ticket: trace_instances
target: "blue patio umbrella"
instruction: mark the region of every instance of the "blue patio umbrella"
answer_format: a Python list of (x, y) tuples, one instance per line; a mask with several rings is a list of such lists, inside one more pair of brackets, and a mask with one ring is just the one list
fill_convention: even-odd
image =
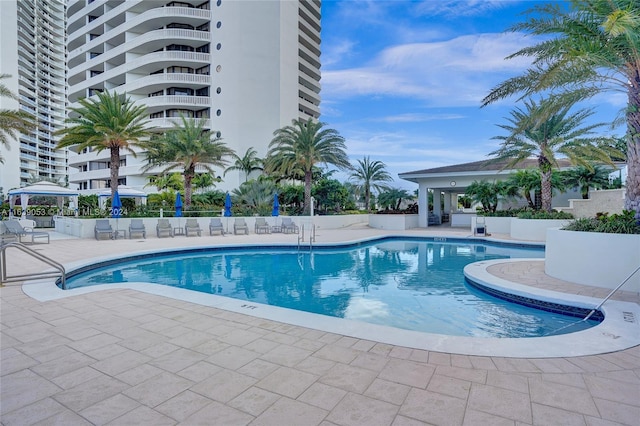
[(232, 216), (231, 208), (232, 206), (231, 197), (229, 193), (227, 192), (225, 200), (224, 209), (224, 215), (225, 217), (229, 217)]
[(276, 193), (274, 194), (273, 205), (272, 216), (277, 217), (279, 216), (279, 205), (278, 194)]
[(176, 194), (175, 207), (176, 210), (175, 215), (177, 217), (182, 217), (182, 212), (183, 204), (181, 199), (181, 195), (178, 191)]
[(112, 218), (118, 219), (121, 215), (122, 205), (118, 191), (116, 189), (111, 205), (111, 214)]

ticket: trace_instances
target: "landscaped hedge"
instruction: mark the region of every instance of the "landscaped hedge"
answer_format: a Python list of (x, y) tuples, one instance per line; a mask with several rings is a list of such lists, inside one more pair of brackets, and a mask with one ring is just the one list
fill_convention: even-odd
[(516, 217), (520, 219), (556, 219), (554, 220), (574, 219), (573, 215), (569, 213), (555, 211), (549, 212), (537, 210), (533, 210), (526, 208), (520, 209), (498, 210), (494, 212), (478, 212), (478, 216), (493, 217)]
[(633, 211), (624, 211), (620, 214), (614, 214), (610, 216), (606, 213), (600, 213), (594, 218), (583, 218), (575, 220), (562, 229), (566, 230), (589, 232), (615, 233), (622, 234), (640, 234), (640, 224), (636, 218)]

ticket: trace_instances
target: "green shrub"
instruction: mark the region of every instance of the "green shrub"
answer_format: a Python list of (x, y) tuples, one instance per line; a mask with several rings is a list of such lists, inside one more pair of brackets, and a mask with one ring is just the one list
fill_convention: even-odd
[(624, 211), (620, 214), (614, 214), (610, 216), (606, 213), (599, 213), (596, 218), (584, 218), (575, 220), (562, 229), (573, 231), (592, 232), (627, 234), (640, 234), (640, 225), (636, 219), (633, 211)]
[(572, 214), (564, 212), (558, 211), (547, 212), (545, 211), (526, 211), (518, 214), (517, 217), (521, 219), (553, 219), (557, 220), (572, 219), (574, 218)]

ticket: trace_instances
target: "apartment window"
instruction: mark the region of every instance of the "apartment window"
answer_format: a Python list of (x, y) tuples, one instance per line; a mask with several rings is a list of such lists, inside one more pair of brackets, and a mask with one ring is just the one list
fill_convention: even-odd
[(221, 43), (219, 43), (216, 45), (216, 49), (219, 50), (220, 50), (222, 46)]
[(217, 1), (216, 3), (218, 7), (221, 6), (222, 2), (222, 0), (217, 0)]
[(193, 89), (189, 88), (181, 88), (171, 87), (166, 90), (167, 95), (189, 96), (193, 96)]
[(90, 40), (94, 40), (96, 38), (100, 36), (100, 34), (89, 34)]
[(179, 117), (181, 116), (193, 118), (194, 116), (194, 112), (190, 110), (178, 109), (170, 109), (166, 111), (166, 117)]
[(190, 52), (194, 51), (194, 48), (190, 46), (185, 45), (181, 45), (173, 44), (172, 45), (168, 45), (166, 48), (167, 51), (190, 51)]
[(221, 28), (222, 24), (221, 20), (220, 22), (219, 20), (216, 25), (216, 26), (218, 29)]
[(180, 23), (171, 23), (166, 26), (166, 28), (171, 29), (183, 29), (194, 30), (194, 28), (192, 25)]
[(98, 17), (98, 16), (89, 15), (88, 18), (88, 22), (91, 22), (99, 18)]
[(197, 52), (204, 53), (209, 53), (210, 51), (208, 42), (207, 44), (201, 46), (197, 48), (196, 49)]
[(222, 93), (221, 92), (221, 87), (217, 87), (216, 92), (218, 94)]
[(218, 116), (221, 116), (222, 111), (219, 109), (216, 111), (216, 115)]
[(216, 72), (221, 72), (222, 68), (221, 65), (217, 65), (216, 68)]
[(163, 90), (159, 90), (161, 91), (157, 91), (149, 94), (148, 97), (164, 96), (162, 95), (164, 95)]
[(187, 73), (192, 74), (194, 73), (194, 69), (189, 67), (173, 66), (167, 68), (167, 73)]
[(102, 54), (99, 52), (90, 52), (90, 59), (96, 58), (98, 56)]
[(202, 67), (195, 70), (196, 75), (197, 74), (208, 75), (210, 74), (210, 66), (208, 65), (203, 67)]
[(203, 88), (196, 90), (195, 94), (197, 95), (195, 96), (209, 96), (209, 87), (204, 87), (206, 88)]
[(174, 1), (169, 3), (165, 6), (170, 7), (184, 7), (193, 8), (193, 6), (189, 3)]
[(197, 6), (196, 7), (200, 9), (210, 10), (210, 2), (208, 1), (205, 2)]
[(162, 111), (154, 113), (152, 113), (150, 115), (150, 119), (164, 118), (164, 112)]
[(150, 73), (150, 75), (161, 74), (165, 73), (164, 72), (164, 69), (161, 69)]
[(208, 22), (206, 23), (196, 27), (196, 30), (201, 31), (209, 32), (210, 30), (210, 23)]
[(208, 118), (210, 117), (210, 113), (209, 109), (203, 109), (195, 112), (195, 117), (198, 118)]
[(96, 71), (92, 70), (91, 72), (90, 70), (90, 77), (94, 77), (103, 73), (103, 71)]
[(220, 138), (222, 135), (220, 131), (217, 131), (216, 134), (216, 138)]
[(88, 96), (92, 96), (103, 92), (103, 89), (95, 89), (91, 88), (89, 89), (88, 90)]

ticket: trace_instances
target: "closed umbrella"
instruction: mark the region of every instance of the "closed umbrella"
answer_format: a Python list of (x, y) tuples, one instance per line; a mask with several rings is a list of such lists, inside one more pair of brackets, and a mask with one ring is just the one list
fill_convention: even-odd
[(111, 211), (111, 216), (116, 219), (116, 225), (115, 238), (118, 238), (119, 229), (118, 222), (119, 217), (120, 219), (122, 209), (122, 205), (118, 191), (116, 190), (114, 194), (114, 196), (112, 200)]
[[(227, 192), (226, 194), (224, 208), (224, 216), (228, 218), (228, 217), (232, 216), (231, 208), (232, 206), (231, 197), (229, 193)], [(227, 234), (229, 232), (229, 228), (228, 219), (226, 221)]]
[(175, 207), (176, 213), (175, 211), (175, 216), (178, 217), (182, 217), (182, 212), (183, 204), (181, 199), (181, 195), (178, 191), (176, 194)]
[(272, 216), (277, 217), (279, 216), (279, 205), (278, 194), (276, 193), (274, 194), (273, 205)]

